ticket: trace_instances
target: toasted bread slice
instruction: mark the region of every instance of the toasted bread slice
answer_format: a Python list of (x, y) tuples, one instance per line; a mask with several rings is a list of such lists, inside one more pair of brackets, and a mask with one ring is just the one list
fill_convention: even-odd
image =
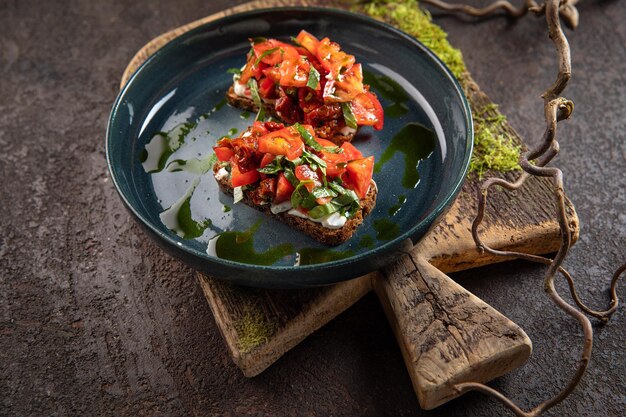
[[(366, 197), (360, 201), (361, 208), (355, 214), (355, 215), (347, 220), (344, 226), (336, 229), (327, 228), (320, 224), (307, 219), (291, 215), (286, 212), (274, 214), (270, 211), (270, 205), (255, 205), (250, 197), (251, 191), (244, 190), (243, 202), (247, 205), (256, 209), (287, 224), (287, 225), (308, 235), (320, 242), (329, 245), (338, 245), (350, 239), (353, 234), (363, 221), (365, 217), (372, 211), (376, 204), (377, 190), (376, 183), (372, 179), (372, 182)], [(233, 188), (228, 177), (219, 179), (215, 177), (221, 190), (225, 193), (233, 195)], [(218, 162), (213, 168), (214, 174), (219, 170), (220, 166)]]
[[(231, 86), (226, 95), (227, 102), (234, 107), (249, 111), (256, 112), (259, 110), (252, 99), (235, 94), (233, 85)], [(345, 135), (338, 133), (331, 137), (329, 137), (319, 129), (314, 129), (318, 137), (330, 140), (339, 146), (344, 142), (351, 142), (356, 133)], [(276, 112), (274, 107), (272, 104), (264, 103), (264, 108), (266, 113), (280, 120), (280, 116)]]

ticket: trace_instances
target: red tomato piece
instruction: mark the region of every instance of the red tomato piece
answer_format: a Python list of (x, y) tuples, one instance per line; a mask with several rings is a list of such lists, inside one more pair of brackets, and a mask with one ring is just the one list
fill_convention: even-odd
[(305, 145), (296, 131), (295, 135), (292, 128), (285, 128), (265, 135), (258, 138), (258, 151), (264, 153), (269, 153), (273, 155), (285, 155), (288, 159), (293, 160), (301, 156)]
[(234, 155), (234, 151), (231, 149), (225, 146), (217, 146), (213, 148), (216, 155), (219, 161), (224, 162), (229, 161)]
[(323, 96), (326, 102), (348, 102), (354, 99), (355, 97), (364, 92), (362, 69), (361, 64), (355, 64), (344, 73), (336, 76), (333, 80), (329, 80), (325, 85)]
[(382, 130), (384, 123), (384, 112), (382, 106), (374, 93), (367, 91), (356, 96), (351, 102), (351, 106), (357, 125), (372, 126), (377, 130)]
[(277, 204), (289, 200), (295, 188), (292, 184), (288, 181), (283, 172), (279, 172), (277, 179), (276, 194), (274, 199), (274, 203)]
[(350, 161), (363, 158), (362, 154), (355, 146), (348, 142), (344, 142), (343, 144), (342, 142), (341, 149), (342, 149), (347, 161)]
[(312, 54), (315, 55), (319, 44), (319, 40), (316, 37), (304, 30), (301, 31), (296, 38), (296, 41)]
[(297, 178), (301, 181), (309, 181), (304, 185), (310, 193), (313, 189), (322, 185), (319, 176), (317, 172), (312, 170), (308, 165), (300, 165), (295, 168), (295, 174)]
[(326, 139), (314, 137), (317, 143), (324, 147), (337, 147), (337, 145), (331, 141)]
[[(252, 47), (254, 52), (254, 56), (251, 60), (255, 62), (260, 59), (261, 62), (271, 66), (278, 64), (283, 61), (283, 55), (287, 49), (293, 49), (293, 46), (284, 43), (275, 39), (268, 39), (268, 40), (256, 43), (253, 43)], [(271, 50), (273, 52), (267, 52)]]
[(275, 86), (275, 81), (269, 78), (265, 77), (259, 81), (258, 86), (259, 93), (262, 98), (267, 98), (271, 99), (276, 97)]
[(326, 204), (332, 200), (332, 197), (324, 197), (320, 198), (316, 198), (315, 200), (318, 205), (322, 205)]
[(263, 70), (263, 74), (269, 79), (270, 79), (276, 83), (279, 83), (281, 78), (280, 68), (276, 66), (272, 66)]
[(374, 156), (355, 160), (347, 163), (345, 178), (346, 176), (345, 185), (354, 190), (361, 199), (365, 198), (369, 189), (373, 173), (374, 165)]
[(252, 57), (252, 59), (248, 61), (241, 74), (239, 80), (240, 84), (246, 85), (249, 79), (252, 78), (260, 79), (263, 74), (263, 71), (269, 66), (261, 61), (258, 65), (255, 65), (256, 61), (256, 58)]
[(332, 74), (333, 78), (341, 73), (341, 68), (350, 68), (355, 62), (355, 57), (347, 54), (343, 52), (338, 44), (329, 40), (329, 38), (324, 38), (319, 42), (316, 55), (324, 69), (328, 72)]
[(255, 135), (260, 136), (269, 133), (269, 131), (266, 126), (264, 122), (256, 121), (255, 121), (252, 126), (251, 130), (254, 136)]
[(237, 187), (246, 185), (251, 184), (257, 181), (260, 177), (259, 173), (254, 169), (245, 172), (241, 172), (239, 167), (235, 160), (231, 160), (231, 181), (233, 187)]
[(269, 153), (265, 153), (263, 156), (259, 165), (259, 168), (263, 168), (264, 167), (274, 160), (274, 155)]
[(321, 157), (326, 163), (326, 174), (328, 178), (332, 178), (339, 177), (344, 174), (346, 170), (346, 166), (348, 161), (346, 155), (342, 153), (332, 153), (324, 151), (321, 151)]
[(296, 48), (291, 47), (285, 50), (282, 63), (280, 65), (280, 72), (281, 76), (280, 81), (280, 86), (293, 87), (305, 87), (308, 81), (308, 76), (310, 68), (310, 64), (306, 60), (302, 59)]

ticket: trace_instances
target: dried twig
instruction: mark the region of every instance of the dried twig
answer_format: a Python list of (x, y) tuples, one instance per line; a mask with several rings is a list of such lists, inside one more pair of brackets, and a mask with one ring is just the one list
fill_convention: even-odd
[[(452, 4), (439, 0), (421, 0), (422, 3), (430, 5), (449, 12), (460, 12), (475, 17), (480, 17), (491, 16), (501, 10), (508, 16), (512, 18), (520, 18), (530, 11), (538, 15), (545, 13), (546, 5), (537, 3), (533, 0), (525, 0), (524, 6), (516, 7), (506, 0), (498, 0), (491, 4), (482, 8), (478, 8), (463, 4)], [(575, 29), (578, 25), (579, 19), (579, 15), (575, 6), (578, 0), (561, 0), (558, 9), (560, 16), (568, 28)]]
[[(566, 387), (553, 397), (543, 402), (529, 411), (525, 412), (506, 396), (484, 384), (471, 382), (458, 384), (454, 387), (460, 392), (471, 390), (477, 390), (496, 398), (520, 417), (537, 416), (565, 399), (579, 383), (588, 365), (592, 353), (593, 333), (591, 324), (585, 313), (606, 322), (617, 309), (618, 303), (616, 288), (619, 277), (626, 269), (626, 264), (622, 265), (614, 274), (611, 283), (611, 305), (606, 311), (595, 311), (586, 306), (576, 292), (573, 277), (561, 266), (570, 248), (572, 232), (565, 206), (565, 194), (563, 184), (563, 175), (560, 169), (547, 166), (559, 152), (559, 144), (556, 139), (557, 123), (570, 117), (574, 107), (572, 102), (560, 96), (570, 80), (571, 74), (570, 47), (560, 25), (561, 17), (568, 26), (575, 28), (578, 22), (578, 13), (575, 7), (576, 0), (547, 0), (544, 5), (539, 6), (532, 0), (526, 0), (524, 7), (516, 8), (506, 1), (500, 0), (480, 10), (470, 6), (444, 3), (439, 0), (422, 0), (422, 2), (448, 11), (461, 12), (478, 17), (492, 14), (502, 9), (511, 17), (520, 17), (531, 11), (537, 14), (545, 13), (550, 37), (555, 45), (559, 62), (559, 70), (556, 82), (543, 94), (546, 128), (542, 141), (535, 149), (522, 151), (519, 162), (523, 171), (515, 182), (511, 182), (498, 178), (489, 178), (481, 186), (478, 197), (479, 201), (477, 214), (472, 226), (473, 237), (479, 250), (488, 252), (494, 255), (519, 258), (548, 265), (543, 287), (556, 305), (578, 321), (584, 333), (584, 342), (580, 361), (574, 375)], [(495, 250), (481, 241), (478, 229), (484, 218), (488, 192), (491, 187), (500, 186), (508, 190), (515, 190), (521, 187), (530, 176), (549, 177), (552, 181), (562, 241), (559, 250), (553, 259), (517, 252)], [(578, 309), (562, 299), (554, 287), (554, 278), (558, 271), (567, 279), (571, 294)]]

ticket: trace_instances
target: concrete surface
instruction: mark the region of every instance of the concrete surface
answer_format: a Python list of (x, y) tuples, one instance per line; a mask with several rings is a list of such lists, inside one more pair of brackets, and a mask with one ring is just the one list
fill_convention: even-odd
[[(227, 7), (235, 2), (186, 0), (164, 2), (0, 0), (0, 169), (2, 174), (0, 234), (0, 416), (170, 415), (469, 416), (509, 415), (497, 402), (471, 393), (432, 412), (420, 411), (394, 338), (376, 298), (369, 296), (301, 344), (261, 376), (246, 380), (231, 362), (192, 271), (166, 256), (131, 222), (107, 175), (104, 154), (104, 131), (120, 75), (135, 51), (158, 33)], [(565, 94), (577, 104), (573, 119), (560, 125), (562, 155), (557, 162), (564, 170), (568, 194), (577, 207), (582, 225), (580, 240), (567, 261), (580, 286), (583, 298), (594, 306), (603, 307), (610, 273), (626, 259), (626, 144), (624, 132), (626, 93), (625, 2), (586, 0), (580, 4), (581, 24), (576, 33), (568, 32), (573, 54), (573, 81)], [(543, 21), (530, 16), (517, 23), (495, 18), (476, 24), (436, 14), (436, 19), (450, 34), (451, 42), (460, 47), (475, 78), (530, 143), (537, 140), (542, 130), (540, 93), (554, 80), (556, 63)], [(556, 311), (541, 290), (543, 268), (518, 261), (456, 274), (458, 281), (520, 324), (534, 341), (534, 353), (529, 365), (492, 383), (528, 407), (556, 392), (568, 379), (579, 355), (580, 333), (572, 321)], [(607, 327), (596, 326), (595, 353), (583, 383), (566, 402), (545, 414), (551, 416), (620, 416), (626, 409), (626, 319), (623, 306)]]

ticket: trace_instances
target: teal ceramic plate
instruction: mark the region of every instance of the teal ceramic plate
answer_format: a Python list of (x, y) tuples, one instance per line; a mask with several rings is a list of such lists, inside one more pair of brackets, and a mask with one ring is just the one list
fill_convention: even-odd
[[(453, 201), (465, 177), (472, 149), (473, 133), (469, 107), (458, 83), (440, 60), (429, 50), (411, 37), (388, 25), (360, 15), (337, 10), (305, 8), (263, 9), (235, 15), (200, 26), (168, 43), (138, 69), (116, 100), (109, 122), (106, 145), (108, 164), (114, 183), (126, 206), (151, 237), (169, 253), (207, 274), (243, 285), (277, 288), (294, 288), (328, 284), (352, 278), (377, 269), (394, 259), (399, 249), (409, 247), (422, 237)], [(385, 127), (380, 133), (367, 128), (361, 130), (354, 142), (364, 155), (374, 155), (378, 163), (374, 178), (379, 188), (376, 208), (349, 241), (331, 249), (243, 204), (233, 205), (232, 198), (220, 193), (209, 169), (212, 147), (219, 138), (243, 130), (253, 122), (254, 116), (224, 104), (224, 95), (233, 80), (227, 69), (243, 66), (249, 46), (248, 38), (259, 36), (286, 39), (296, 35), (302, 28), (321, 38), (327, 36), (363, 64), (365, 80), (379, 96), (385, 110)]]

